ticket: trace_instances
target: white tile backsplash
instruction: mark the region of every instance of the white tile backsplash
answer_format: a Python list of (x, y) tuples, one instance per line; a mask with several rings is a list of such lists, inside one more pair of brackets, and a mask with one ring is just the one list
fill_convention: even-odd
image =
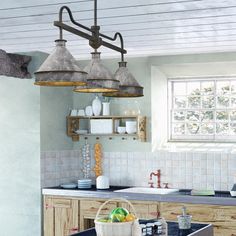
[(80, 154), (77, 150), (73, 151), (69, 150), (67, 151), (53, 151), (41, 152), (41, 186), (43, 187), (47, 187), (56, 186), (60, 184), (75, 181), (78, 179), (81, 173), (80, 168)]
[[(113, 185), (148, 186), (150, 172), (161, 169), (161, 182), (168, 182), (170, 187), (175, 188), (190, 188), (224, 190), (230, 190), (233, 184), (236, 173), (236, 154), (218, 153), (169, 152), (167, 151), (160, 151), (156, 152), (103, 152), (103, 165), (104, 175), (107, 175), (110, 179), (110, 184)], [(77, 179), (82, 177), (81, 170), (81, 155), (79, 150), (74, 150), (70, 151), (50, 152), (42, 152), (41, 157), (42, 187), (51, 186), (60, 184), (64, 182), (76, 181)], [(156, 186), (156, 179), (153, 180)], [(91, 176), (94, 176), (92, 172)]]

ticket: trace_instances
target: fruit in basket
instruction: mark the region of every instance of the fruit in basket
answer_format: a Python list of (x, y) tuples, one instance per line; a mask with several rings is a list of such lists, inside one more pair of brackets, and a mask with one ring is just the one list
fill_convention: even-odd
[(111, 222), (124, 222), (126, 217), (125, 215), (119, 214), (112, 214), (110, 218), (111, 220)]
[(111, 222), (123, 222), (127, 221), (125, 219), (128, 214), (129, 216), (129, 211), (127, 209), (120, 207), (113, 209), (111, 213), (109, 215), (109, 219), (111, 219)]
[(128, 222), (133, 221), (137, 218), (132, 214), (131, 213), (127, 215), (126, 214), (125, 221)]
[(122, 207), (118, 207), (114, 209), (113, 209), (111, 213), (109, 214), (111, 215), (116, 214), (120, 214), (125, 216), (129, 214), (129, 211), (126, 209)]

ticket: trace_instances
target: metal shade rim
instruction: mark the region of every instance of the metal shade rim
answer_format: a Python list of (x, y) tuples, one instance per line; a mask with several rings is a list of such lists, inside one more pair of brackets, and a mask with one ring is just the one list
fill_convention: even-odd
[(45, 86), (59, 87), (68, 86), (68, 87), (71, 86), (71, 87), (78, 86), (82, 86), (86, 85), (86, 82), (74, 81), (36, 81), (35, 80), (34, 85)]
[(120, 83), (120, 81), (115, 79), (87, 79), (88, 83), (90, 80), (91, 82), (94, 81), (102, 81), (106, 82), (109, 81), (113, 81), (119, 83)]
[(37, 71), (33, 74), (49, 73), (55, 72), (60, 73), (64, 72), (63, 73), (67, 72), (68, 73), (72, 73), (76, 72), (77, 73), (88, 74), (88, 73), (84, 71), (80, 71), (66, 70), (53, 70), (49, 71)]
[(111, 92), (105, 93), (105, 91), (102, 95), (102, 96), (107, 97), (115, 97), (120, 98), (135, 97), (142, 97), (145, 95), (141, 94), (130, 94), (120, 93), (119, 91), (117, 92)]
[[(103, 88), (102, 89), (98, 88), (97, 89), (95, 88), (81, 88), (77, 89), (75, 88), (74, 87), (73, 92), (88, 93), (110, 93), (119, 92), (119, 90), (118, 89), (114, 89), (108, 88), (107, 89)], [(100, 90), (98, 89), (102, 90), (103, 91), (99, 91)], [(94, 91), (97, 90), (98, 90), (98, 91)]]

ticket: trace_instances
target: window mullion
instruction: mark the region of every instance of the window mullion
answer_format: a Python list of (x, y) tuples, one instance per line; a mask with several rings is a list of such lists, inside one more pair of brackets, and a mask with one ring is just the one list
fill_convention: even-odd
[(216, 103), (217, 98), (216, 91), (217, 87), (216, 89), (216, 80), (214, 80), (214, 116), (213, 120), (214, 134), (214, 140), (216, 140), (216, 109), (217, 101)]

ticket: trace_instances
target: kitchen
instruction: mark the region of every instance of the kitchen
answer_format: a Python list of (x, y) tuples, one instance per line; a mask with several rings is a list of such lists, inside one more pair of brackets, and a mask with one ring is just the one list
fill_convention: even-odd
[[(168, 106), (167, 85), (168, 79), (202, 78), (231, 77), (235, 76), (235, 48), (226, 46), (221, 42), (218, 47), (209, 48), (204, 52), (203, 48), (195, 48), (181, 53), (177, 50), (159, 55), (149, 53), (141, 56), (142, 50), (136, 55), (132, 47), (124, 57), (128, 62), (128, 69), (143, 88), (144, 96), (139, 98), (110, 98), (110, 114), (116, 116), (124, 115), (125, 110), (134, 110), (146, 118), (146, 130), (147, 142), (141, 142), (130, 137), (121, 135), (117, 136), (107, 137), (88, 136), (87, 141), (93, 150), (93, 145), (98, 142), (102, 145), (103, 170), (105, 175), (109, 178), (111, 186), (137, 186), (148, 187), (150, 173), (159, 169), (161, 170), (161, 184), (168, 183), (170, 188), (230, 191), (235, 181), (236, 167), (235, 146), (233, 141), (225, 142), (195, 142), (167, 142), (169, 133), (168, 128)], [(43, 215), (40, 202), (43, 198), (41, 188), (56, 186), (83, 178), (81, 150), (86, 141), (82, 135), (79, 141), (73, 141), (67, 134), (66, 118), (70, 113), (71, 109), (81, 110), (92, 104), (95, 94), (73, 92), (71, 87), (58, 88), (54, 87), (34, 86), (34, 80), (22, 80), (2, 76), (0, 89), (2, 94), (1, 105), (4, 109), (1, 115), (1, 186), (3, 190), (1, 196), (1, 221), (2, 235), (12, 235), (18, 231), (17, 235), (44, 235), (41, 226)], [(181, 214), (182, 202), (186, 206), (194, 221), (214, 224), (213, 220), (207, 217), (202, 206), (216, 206), (207, 209), (207, 213), (214, 218), (217, 224), (226, 219), (223, 229), (217, 226), (221, 232), (214, 235), (232, 235), (236, 232), (234, 218), (236, 214), (235, 201), (228, 193), (227, 199), (223, 198), (215, 204), (212, 197), (191, 197), (191, 201), (185, 202), (187, 197), (173, 201), (168, 194), (166, 202), (163, 196), (157, 195), (156, 200), (152, 195), (148, 195), (148, 203), (143, 202), (139, 195), (129, 200), (138, 201), (133, 205), (149, 208), (165, 208), (163, 215), (167, 220), (177, 220), (177, 215)], [(32, 75), (37, 70), (48, 55), (36, 45), (34, 50), (27, 50), (27, 46), (7, 47), (7, 42), (3, 40), (2, 49), (11, 52), (25, 52), (32, 57), (28, 69)], [(101, 60), (113, 74), (117, 69), (119, 60), (119, 53), (115, 52), (111, 57)], [(91, 51), (88, 47), (84, 61), (73, 50), (69, 51), (78, 59), (82, 69), (89, 63)], [(53, 41), (59, 36), (55, 26), (55, 35), (50, 42), (48, 54), (53, 50)], [(96, 200), (108, 200), (101, 192), (95, 198), (95, 210), (98, 206)], [(72, 190), (71, 198), (87, 198), (83, 195), (78, 197)], [(91, 149), (91, 168), (94, 167), (94, 158)], [(17, 44), (16, 39), (8, 39), (9, 44)], [(50, 25), (57, 19), (57, 15), (53, 15)], [(95, 178), (93, 170), (91, 176), (95, 185)], [(65, 3), (61, 2), (55, 12)], [(30, 5), (29, 1), (25, 1), (24, 6)], [(100, 1), (98, 1), (98, 17), (99, 13)], [(156, 188), (156, 179), (152, 178)], [(27, 8), (29, 15), (32, 8)], [(10, 31), (3, 27), (5, 33)], [(86, 215), (89, 210), (84, 209)], [(199, 216), (200, 220), (193, 219)], [(7, 35), (3, 37), (14, 38)], [(162, 9), (159, 4), (157, 9)], [(26, 39), (21, 39), (21, 44)], [(74, 6), (82, 4), (78, 2)], [(89, 8), (93, 9), (92, 3)], [(36, 50), (38, 52), (27, 52)]]

